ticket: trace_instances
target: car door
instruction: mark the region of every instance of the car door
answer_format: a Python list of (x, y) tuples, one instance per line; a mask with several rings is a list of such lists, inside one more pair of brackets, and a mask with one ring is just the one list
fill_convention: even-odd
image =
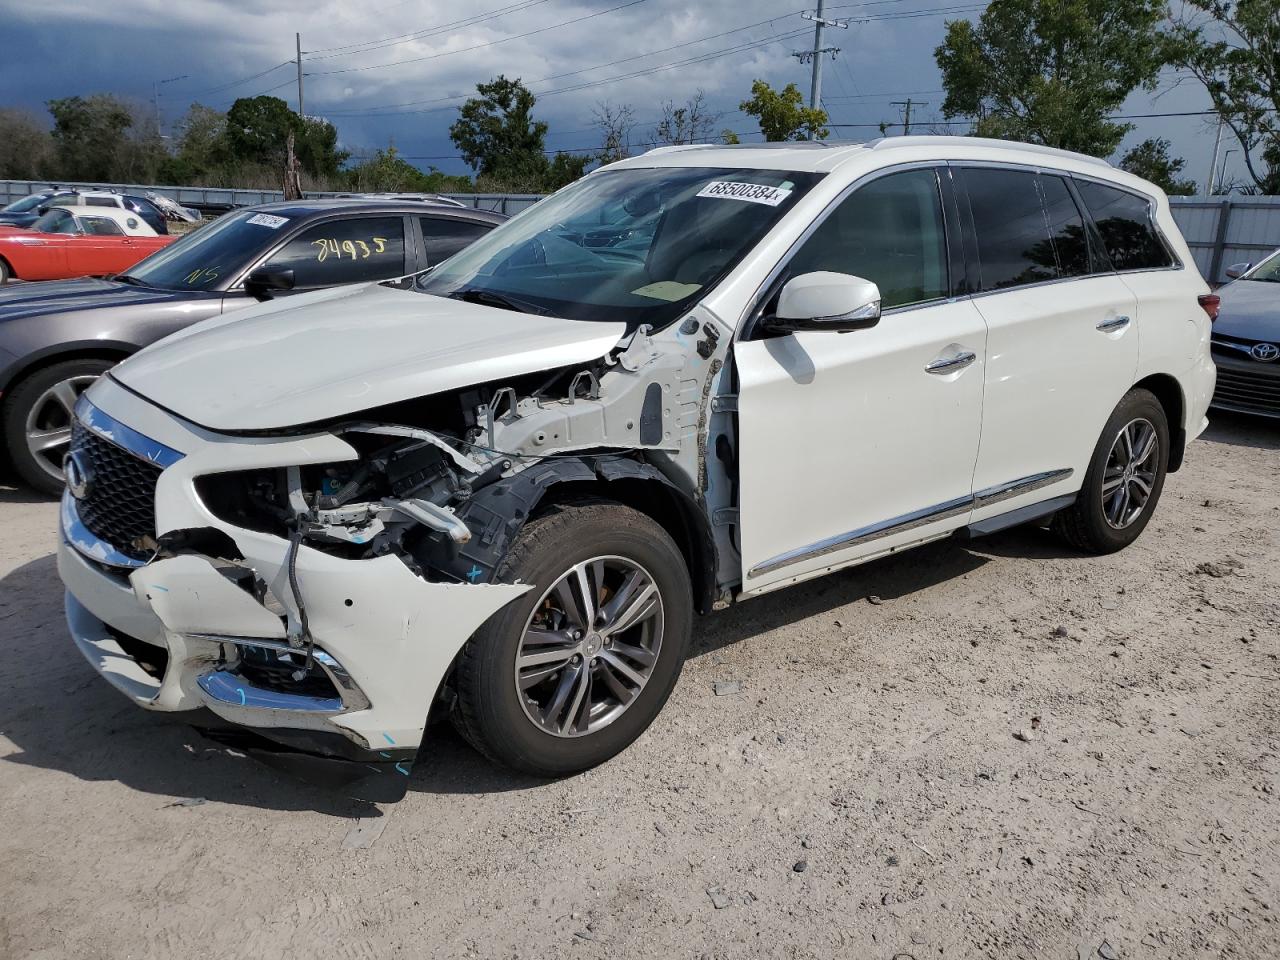
[(875, 281), (882, 295), (882, 317), (875, 327), (846, 333), (807, 331), (761, 338), (748, 331), (733, 349), (739, 385), (739, 530), (744, 594), (758, 592), (951, 531), (967, 521), (981, 424), (986, 330), (982, 318), (967, 298), (953, 296), (963, 276), (950, 183), (932, 166), (890, 172), (855, 185), (806, 236), (784, 270), (789, 277), (826, 269)]
[(961, 167), (955, 172), (965, 194), (977, 251), (979, 291), (972, 300), (988, 325), (988, 345), (982, 437), (974, 478), (975, 522), (1078, 490), (1107, 417), (1133, 382), (1138, 360), (1135, 297), (1106, 262), (1081, 211), (1067, 177), (1053, 172), (1004, 167)]
[(122, 272), (141, 258), (142, 252), (137, 246), (134, 238), (126, 235), (118, 222), (110, 218), (86, 212), (77, 217), (83, 234), (73, 249), (77, 258), (77, 268), (85, 275), (100, 275)]

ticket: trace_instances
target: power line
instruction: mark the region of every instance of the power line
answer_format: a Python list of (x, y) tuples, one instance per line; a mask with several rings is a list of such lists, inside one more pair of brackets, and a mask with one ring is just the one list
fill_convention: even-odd
[(647, 0), (629, 0), (629, 2), (533, 30), (466, 47), (418, 57), (378, 64), (342, 68), (316, 72), (311, 75), (318, 76), (364, 71), (432, 60), (480, 49), (547, 32), (551, 30), (578, 23), (647, 2)]
[[(548, 0), (520, 0), (504, 7), (404, 34), (383, 38), (330, 47), (309, 51), (309, 59), (320, 60), (343, 56), (351, 56), (405, 43), (451, 30), (472, 26), (509, 13), (519, 12), (550, 1)], [(326, 56), (315, 56), (315, 54), (326, 54)], [(330, 51), (349, 51), (344, 53)]]

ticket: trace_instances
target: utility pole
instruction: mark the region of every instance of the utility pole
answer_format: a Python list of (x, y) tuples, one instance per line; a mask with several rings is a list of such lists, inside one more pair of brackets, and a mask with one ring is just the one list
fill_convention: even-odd
[(894, 101), (890, 104), (904, 108), (904, 127), (903, 136), (910, 135), (911, 119), (911, 114), (913, 106), (929, 106), (928, 102), (913, 101), (909, 96), (905, 101)]
[(162, 118), (159, 103), (159, 87), (164, 84), (175, 82), (180, 80), (187, 79), (189, 75), (181, 75), (158, 81), (153, 81), (153, 105), (158, 137), (163, 138), (162, 125)]
[(829, 26), (848, 29), (848, 21), (824, 18), (825, 0), (818, 0), (816, 13), (803, 12), (801, 17), (815, 22), (814, 48), (809, 51), (797, 51), (792, 54), (802, 63), (812, 60), (810, 108), (819, 109), (821, 105), (821, 77), (822, 55), (829, 54), (834, 58), (841, 50), (837, 47), (822, 47), (824, 27)]
[(300, 33), (295, 33), (296, 45), (296, 57), (297, 77), (298, 99), (298, 114), (301, 119), (305, 117), (304, 109), (303, 88), (303, 74), (301, 54)]
[(1205, 188), (1205, 192), (1207, 196), (1212, 196), (1214, 192), (1214, 183), (1217, 172), (1218, 163), (1223, 133), (1224, 124), (1221, 112), (1219, 112), (1215, 142), (1209, 173)]

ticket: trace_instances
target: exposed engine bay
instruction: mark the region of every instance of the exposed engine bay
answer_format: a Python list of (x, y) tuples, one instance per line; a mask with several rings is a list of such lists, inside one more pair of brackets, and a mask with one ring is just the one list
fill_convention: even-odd
[[(398, 556), (415, 575), (434, 582), (489, 583), (519, 528), (551, 484), (622, 479), (657, 481), (705, 518), (706, 462), (697, 436), (708, 415), (707, 392), (722, 364), (717, 361), (691, 379), (684, 353), (665, 349), (642, 327), (612, 354), (593, 363), (537, 373), (363, 412), (360, 419), (313, 425), (339, 437), (358, 453), (356, 460), (204, 475), (196, 479), (197, 491), (215, 515), (238, 526), (274, 534), (347, 559)], [(697, 334), (706, 360), (722, 340), (714, 324), (689, 319), (683, 328)], [(715, 446), (722, 461), (725, 453), (723, 441)]]

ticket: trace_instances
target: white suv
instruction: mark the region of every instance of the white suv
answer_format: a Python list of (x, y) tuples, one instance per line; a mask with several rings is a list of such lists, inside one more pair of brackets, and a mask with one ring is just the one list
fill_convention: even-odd
[[(599, 764), (628, 746), (656, 716), (678, 678), (694, 615), (918, 544), (1035, 521), (1051, 524), (1082, 552), (1112, 552), (1134, 541), (1151, 518), (1166, 479), (1203, 426), (1216, 375), (1209, 355), (1210, 295), (1157, 187), (1082, 156), (987, 140), (901, 137), (867, 144), (665, 148), (603, 168), (529, 209), (419, 279), (306, 293), (186, 329), (115, 367), (82, 398), (67, 466), (59, 563), (74, 642), (107, 679), (144, 708), (216, 714), (221, 735), (375, 800), (399, 797), (434, 704), (487, 756), (524, 771), (558, 776)], [(375, 237), (356, 247), (317, 246), (316, 257), (373, 255)]]

